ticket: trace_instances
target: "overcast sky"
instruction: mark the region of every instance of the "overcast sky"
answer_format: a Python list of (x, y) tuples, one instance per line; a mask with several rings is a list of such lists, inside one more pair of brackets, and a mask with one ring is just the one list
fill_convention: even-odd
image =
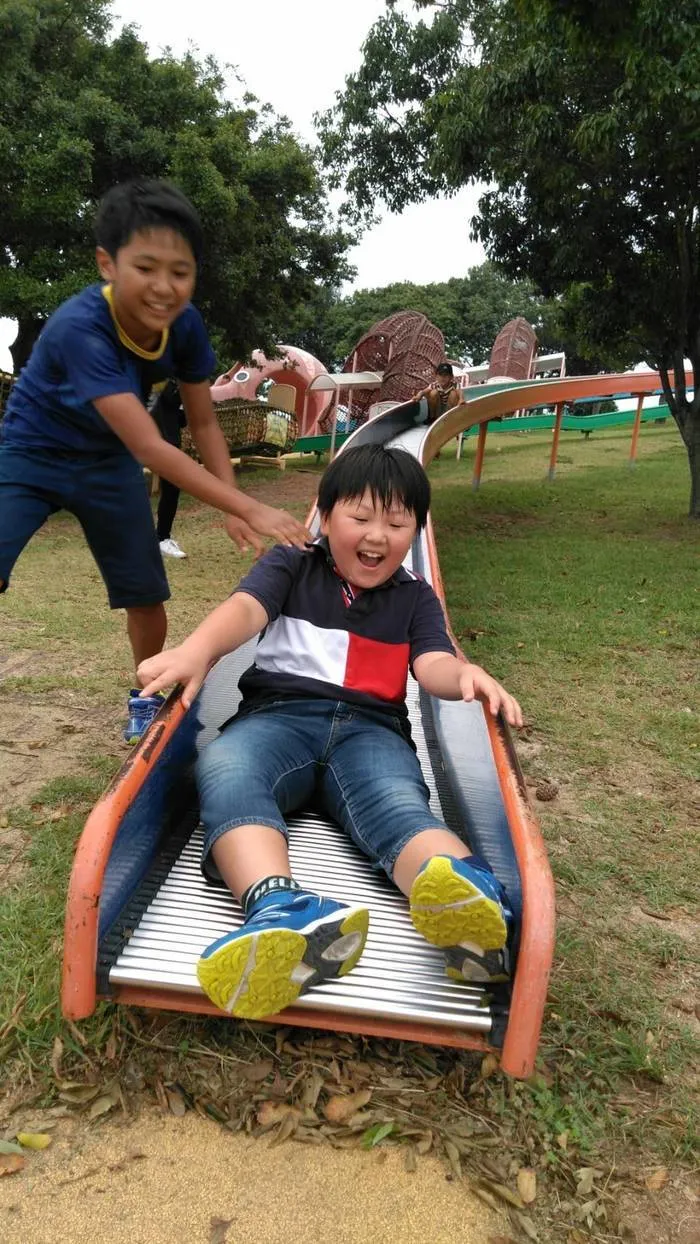
[[(192, 5), (177, 5), (171, 0), (114, 0), (115, 27), (135, 23), (154, 56), (167, 44), (178, 56), (194, 45), (202, 55), (213, 54), (219, 62), (232, 65), (249, 90), (289, 118), (301, 139), (314, 141), (313, 114), (331, 105), (346, 76), (360, 65), (360, 47), (372, 23), (385, 9), (384, 0), (313, 0), (259, 0), (222, 5), (220, 0), (198, 0)], [(351, 256), (357, 271), (354, 287), (373, 287), (407, 279), (423, 284), (462, 275), (485, 258), (481, 247), (469, 240), (469, 219), (475, 210), (477, 191), (467, 190), (449, 200), (440, 199), (409, 208), (400, 216), (385, 215), (381, 223), (366, 234)], [(0, 368), (10, 368), (11, 361), (7, 348), (15, 334), (12, 322), (0, 320)], [(243, 89), (231, 70), (229, 94), (235, 99)]]

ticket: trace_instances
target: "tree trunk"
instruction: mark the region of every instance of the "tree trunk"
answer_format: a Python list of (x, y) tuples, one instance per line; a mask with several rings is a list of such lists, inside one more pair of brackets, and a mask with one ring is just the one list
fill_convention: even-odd
[(10, 351), (13, 361), (14, 374), (18, 375), (21, 369), (26, 363), (42, 327), (42, 321), (36, 317), (20, 317), (18, 324), (18, 331), (15, 340), (10, 347)]
[(690, 415), (684, 438), (688, 454), (691, 479), (691, 491), (689, 513), (689, 517), (700, 520), (700, 413), (694, 416)]

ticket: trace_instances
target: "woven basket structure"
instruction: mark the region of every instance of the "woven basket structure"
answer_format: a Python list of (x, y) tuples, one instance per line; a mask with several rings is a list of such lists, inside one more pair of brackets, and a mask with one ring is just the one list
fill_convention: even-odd
[(537, 345), (537, 337), (531, 325), (522, 317), (516, 317), (505, 325), (498, 334), (491, 351), (488, 373), (489, 378), (508, 377), (514, 380), (525, 380), (530, 378)]
[[(217, 419), (232, 456), (250, 455), (276, 457), (290, 451), (297, 439), (298, 429), (296, 415), (269, 406), (264, 403), (233, 399), (213, 404)], [(183, 429), (182, 448), (195, 458), (197, 454), (189, 429)]]
[[(414, 311), (400, 311), (374, 324), (360, 340), (346, 360), (342, 371), (378, 371), (384, 373), (380, 389), (353, 390), (350, 402), (348, 389), (339, 391), (339, 403), (348, 407), (349, 417), (358, 424), (366, 422), (370, 405), (381, 402), (399, 403), (408, 400), (419, 390), (424, 388), (431, 382), (435, 368), (444, 358), (444, 339), (441, 331), (422, 314)], [(332, 420), (332, 410), (319, 421), (319, 429), (328, 433)]]

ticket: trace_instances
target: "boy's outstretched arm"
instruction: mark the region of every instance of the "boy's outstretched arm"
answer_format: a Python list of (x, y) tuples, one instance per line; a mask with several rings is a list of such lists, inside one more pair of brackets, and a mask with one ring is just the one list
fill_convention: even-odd
[(162, 652), (141, 662), (136, 673), (143, 688), (141, 696), (153, 695), (178, 683), (183, 684), (183, 704), (189, 708), (212, 665), (222, 656), (236, 649), (267, 626), (269, 620), (266, 610), (254, 597), (244, 592), (237, 592), (214, 610), (194, 632), (177, 647)]
[(501, 710), (510, 725), (518, 728), (523, 725), (522, 711), (518, 702), (500, 684), (478, 665), (464, 662), (445, 652), (432, 652), (416, 657), (413, 663), (414, 674), (420, 686), (430, 694), (442, 699), (472, 701), (478, 698), (486, 704), (494, 716)]
[(278, 543), (302, 547), (311, 537), (304, 527), (290, 514), (263, 504), (247, 496), (232, 485), (224, 482), (190, 459), (184, 452), (168, 444), (161, 436), (153, 420), (134, 393), (123, 393), (95, 399), (94, 404), (99, 413), (138, 461), (190, 494), (222, 511), (242, 519), (261, 535), (272, 537)]

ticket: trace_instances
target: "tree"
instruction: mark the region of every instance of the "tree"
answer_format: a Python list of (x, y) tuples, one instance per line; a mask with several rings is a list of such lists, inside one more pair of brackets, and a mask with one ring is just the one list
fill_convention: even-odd
[(277, 325), (295, 306), (314, 296), (320, 284), (335, 287), (349, 275), (345, 255), (351, 238), (344, 230), (328, 226), (326, 200), (313, 155), (294, 138), (288, 125), (248, 96), (237, 108), (223, 99), (224, 77), (213, 59), (199, 61), (191, 54), (180, 60), (168, 53), (154, 60), (131, 27), (111, 38), (108, 0), (3, 0), (0, 16), (3, 71), (0, 77), (0, 314), (18, 319), (18, 335), (12, 351), (16, 371), (23, 364), (45, 318), (68, 296), (96, 278), (91, 224), (99, 197), (115, 182), (136, 176), (169, 177), (189, 195), (201, 214), (207, 241), (196, 296), (225, 362), (247, 355), (255, 346), (270, 347), (277, 337)]
[[(349, 79), (335, 109), (319, 121), (326, 157), (337, 181), (345, 182), (356, 216), (369, 213), (380, 196), (394, 211), (437, 191), (451, 191), (473, 178), (488, 182), (473, 229), (494, 261), (513, 279), (531, 279), (546, 296), (564, 296), (568, 328), (576, 333), (580, 351), (615, 367), (643, 358), (659, 370), (663, 389), (687, 450), (691, 476), (690, 515), (700, 518), (700, 54), (698, 0), (441, 0), (413, 0), (419, 20), (410, 20), (389, 0), (387, 13), (368, 33), (361, 69)], [(694, 377), (693, 395), (686, 391), (683, 359), (689, 357)]]
[(377, 321), (401, 310), (413, 310), (422, 313), (443, 332), (447, 357), (476, 365), (487, 360), (497, 333), (509, 319), (522, 314), (535, 328), (541, 350), (560, 348), (563, 335), (554, 327), (555, 307), (536, 293), (530, 282), (510, 282), (489, 262), (472, 269), (466, 277), (422, 286), (409, 282), (398, 282), (379, 288), (358, 290), (343, 298), (327, 296), (324, 304), (306, 304), (297, 317), (292, 331), (293, 339), (333, 367), (340, 367), (362, 335)]

